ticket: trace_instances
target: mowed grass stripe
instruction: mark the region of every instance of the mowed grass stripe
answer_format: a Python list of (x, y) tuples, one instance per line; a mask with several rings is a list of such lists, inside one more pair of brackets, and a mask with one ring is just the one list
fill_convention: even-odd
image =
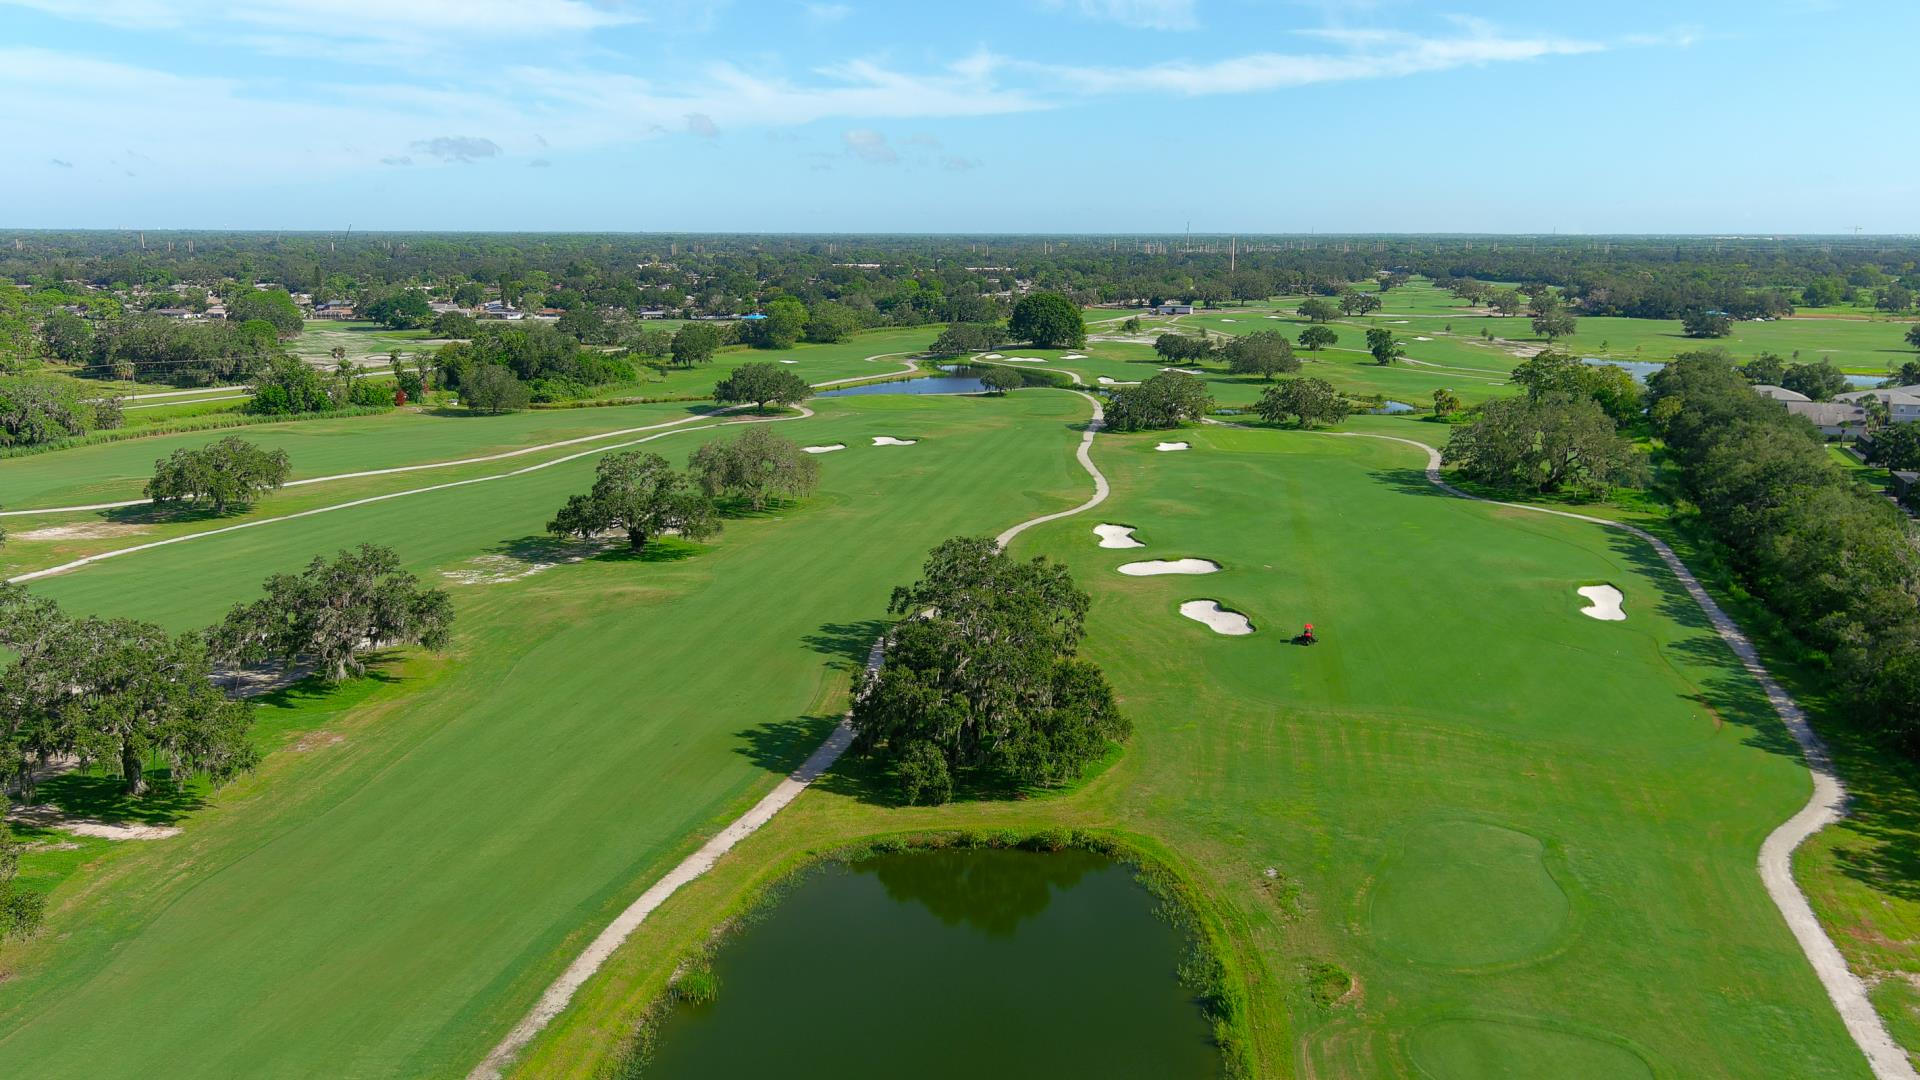
[[(242, 783), (172, 847), (129, 850), (55, 896), (54, 922), (64, 933), (7, 952), (13, 974), (0, 998), (0, 1073), (29, 1064), (39, 1075), (151, 1074), (155, 1062), (189, 1062), (202, 1075), (433, 1074), (463, 1072), (551, 979), (575, 945), (709, 828), (758, 796), (825, 732), (852, 647), (930, 545), (955, 531), (994, 532), (1009, 520), (1073, 504), (1086, 484), (1071, 456), (1084, 401), (1038, 391), (1006, 400), (854, 398), (790, 431), (851, 446), (826, 460), (823, 492), (798, 512), (738, 523), (712, 548), (681, 562), (586, 561), (503, 586), (461, 588), (457, 655), (413, 694), (400, 687), (337, 748), (271, 763), (266, 777)], [(259, 529), (109, 562), (41, 586), (73, 608), (195, 625), (253, 590), (263, 574), (360, 538), (394, 543), (413, 568), (430, 574), (489, 548), (535, 536), (563, 495), (589, 482), (591, 460), (528, 477), (323, 516), (309, 529)], [(921, 438), (913, 447), (868, 448), (872, 433)]]

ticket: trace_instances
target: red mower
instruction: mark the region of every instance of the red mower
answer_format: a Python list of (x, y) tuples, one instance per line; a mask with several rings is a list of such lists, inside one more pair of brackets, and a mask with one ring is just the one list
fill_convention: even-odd
[(1306, 623), (1302, 632), (1293, 639), (1293, 643), (1300, 645), (1311, 645), (1316, 644), (1318, 640), (1314, 632), (1313, 624)]

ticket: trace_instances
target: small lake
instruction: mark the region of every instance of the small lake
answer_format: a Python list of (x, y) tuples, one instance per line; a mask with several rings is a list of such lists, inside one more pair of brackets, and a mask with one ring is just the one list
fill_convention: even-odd
[[(1644, 384), (1648, 376), (1663, 369), (1666, 365), (1661, 362), (1645, 361), (1617, 360), (1597, 357), (1582, 357), (1583, 362), (1590, 365), (1609, 365), (1623, 368), (1632, 374), (1636, 382)], [(1876, 387), (1887, 377), (1880, 375), (1849, 374), (1845, 376), (1849, 385), (1856, 388)]]
[(988, 368), (981, 366), (959, 365), (946, 365), (939, 369), (945, 374), (917, 376), (905, 379), (837, 388), (814, 394), (816, 398), (859, 396), (875, 394), (974, 394), (986, 392), (981, 377)]
[(1368, 410), (1371, 414), (1388, 415), (1396, 415), (1412, 413), (1417, 411), (1416, 407), (1407, 403), (1392, 400), (1388, 400), (1380, 407)]
[(1182, 933), (1152, 913), (1156, 902), (1121, 863), (1085, 851), (949, 850), (905, 852), (819, 869), (721, 947), (713, 965), (720, 992), (710, 1004), (676, 1006), (662, 1023), (647, 1080), (746, 1077), (969, 1080), (985, 1077), (1213, 1078), (1221, 1075), (1221, 1059), (1202, 1011), (1175, 977), (1186, 947)]

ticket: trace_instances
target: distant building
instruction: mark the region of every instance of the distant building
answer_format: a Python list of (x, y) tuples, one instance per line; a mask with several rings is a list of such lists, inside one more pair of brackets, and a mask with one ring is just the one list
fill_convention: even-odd
[(313, 318), (346, 320), (354, 318), (354, 309), (351, 303), (343, 301), (324, 301), (313, 304), (311, 313)]
[(638, 317), (644, 320), (651, 319), (664, 319), (668, 317), (667, 311), (663, 309), (643, 309), (638, 313)]
[(1152, 306), (1147, 309), (1150, 313), (1158, 315), (1188, 315), (1193, 314), (1195, 309), (1192, 304), (1174, 303), (1164, 303), (1157, 306)]
[(1835, 401), (1863, 404), (1868, 400), (1878, 400), (1887, 406), (1889, 421), (1895, 423), (1908, 423), (1920, 421), (1920, 386), (1862, 390), (1836, 395)]
[(1826, 437), (1835, 439), (1857, 437), (1866, 431), (1867, 417), (1863, 407), (1855, 403), (1838, 401), (1828, 402), (1788, 401), (1784, 403), (1789, 414), (1806, 418)]
[(1772, 384), (1756, 384), (1752, 388), (1758, 395), (1782, 402), (1807, 402), (1811, 400), (1807, 395)]

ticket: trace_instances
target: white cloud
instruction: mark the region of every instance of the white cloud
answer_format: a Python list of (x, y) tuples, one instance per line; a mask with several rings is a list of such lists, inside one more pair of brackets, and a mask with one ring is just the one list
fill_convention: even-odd
[(490, 139), (471, 136), (441, 136), (430, 139), (413, 141), (411, 148), (447, 162), (469, 164), (479, 159), (497, 157), (503, 153), (502, 148)]
[(898, 154), (889, 144), (886, 136), (876, 130), (861, 128), (843, 132), (842, 139), (846, 152), (864, 161), (874, 164), (896, 164), (899, 160)]
[(1044, 0), (1044, 6), (1050, 10), (1072, 9), (1087, 18), (1112, 22), (1129, 28), (1161, 30), (1188, 30), (1197, 26), (1194, 0)]
[(1048, 67), (1025, 65), (1037, 73), (1049, 73), (1081, 93), (1165, 92), (1191, 96), (1264, 91), (1329, 82), (1405, 76), (1463, 67), (1605, 51), (1607, 46), (1598, 42), (1549, 37), (1510, 37), (1477, 23), (1464, 34), (1448, 37), (1428, 37), (1392, 31), (1322, 30), (1307, 34), (1345, 47), (1345, 52), (1316, 54), (1255, 53), (1204, 62), (1172, 61), (1140, 68)]

